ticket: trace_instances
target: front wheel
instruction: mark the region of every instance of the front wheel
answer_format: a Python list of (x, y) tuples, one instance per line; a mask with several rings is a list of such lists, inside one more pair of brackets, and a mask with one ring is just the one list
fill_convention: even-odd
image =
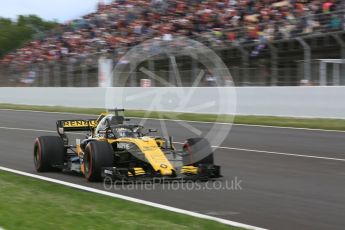
[(186, 154), (183, 155), (183, 164), (186, 165), (210, 164), (214, 164), (213, 151), (208, 141), (204, 138), (190, 138), (185, 141), (185, 142), (183, 146), (183, 150)]
[(112, 147), (108, 142), (104, 141), (92, 141), (88, 143), (86, 147), (83, 161), (84, 165), (84, 170), (85, 178), (89, 181), (100, 181), (102, 178), (102, 168), (105, 167), (111, 167), (113, 166), (114, 158), (114, 152)]
[(214, 160), (213, 151), (211, 146), (209, 142), (204, 138), (191, 138), (187, 139), (183, 147), (183, 150), (185, 153), (182, 158), (183, 158), (183, 165), (192, 165), (198, 167), (198, 175), (201, 180), (212, 178), (217, 178), (221, 177), (220, 170), (220, 166), (214, 164)]

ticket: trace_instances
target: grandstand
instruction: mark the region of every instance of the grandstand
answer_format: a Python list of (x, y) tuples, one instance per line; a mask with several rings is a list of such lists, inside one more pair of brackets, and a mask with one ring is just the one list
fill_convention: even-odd
[[(8, 86), (20, 84), (38, 86), (97, 86), (98, 60), (101, 56), (109, 58), (115, 63), (132, 47), (148, 39), (155, 38), (172, 39), (177, 36), (185, 36), (198, 41), (215, 50), (230, 70), (236, 85), (242, 86), (289, 85), (345, 85), (345, 64), (341, 61), (345, 59), (345, 0), (284, 0), (280, 1), (266, 0), (257, 1), (249, 0), (194, 0), (182, 1), (160, 0), (118, 0), (106, 5), (100, 4), (95, 12), (61, 25), (43, 38), (32, 41), (23, 47), (4, 56), (0, 62), (0, 85)], [(184, 87), (190, 85), (197, 72), (198, 65), (185, 57), (177, 57), (176, 61), (181, 73)], [(169, 79), (169, 61), (162, 59), (155, 59), (147, 61), (147, 66)], [(330, 77), (320, 81), (324, 64), (320, 59), (339, 59), (327, 75), (340, 75), (339, 80), (335, 81)], [(139, 77), (128, 85), (137, 87), (140, 81)], [(30, 85), (25, 80), (26, 76), (30, 76)]]

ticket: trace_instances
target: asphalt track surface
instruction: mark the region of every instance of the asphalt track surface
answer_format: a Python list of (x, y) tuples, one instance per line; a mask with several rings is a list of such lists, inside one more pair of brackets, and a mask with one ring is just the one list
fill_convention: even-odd
[[(345, 229), (345, 132), (333, 132), (278, 128), (242, 126), (233, 126), (229, 134), (224, 133), (226, 138), (215, 152), (216, 163), (222, 166), (222, 173), (224, 177), (219, 182), (206, 184), (200, 182), (200, 187), (179, 187), (156, 184), (149, 187), (117, 186), (113, 187), (108, 191), (171, 206), (214, 216), (264, 228), (279, 229)], [(42, 135), (55, 135), (55, 123), (57, 119), (86, 118), (88, 116), (66, 114), (0, 110), (0, 166), (36, 174), (33, 164), (33, 144), (35, 137)], [(187, 137), (195, 136), (190, 127), (182, 128), (186, 124), (173, 121), (165, 121), (162, 127), (160, 121), (154, 120), (147, 120), (144, 126), (160, 129), (165, 126), (176, 142), (183, 142)], [(102, 183), (89, 183), (81, 176), (63, 173), (41, 173), (40, 175), (100, 189), (105, 189)], [(227, 125), (206, 123), (187, 123), (205, 134), (213, 127), (221, 133)], [(235, 180), (240, 183), (236, 191), (230, 182)]]

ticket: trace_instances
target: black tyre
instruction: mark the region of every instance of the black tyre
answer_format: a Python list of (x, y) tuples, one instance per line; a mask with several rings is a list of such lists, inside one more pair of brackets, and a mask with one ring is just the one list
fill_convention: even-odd
[(111, 167), (113, 166), (114, 158), (114, 152), (112, 147), (108, 142), (102, 141), (92, 141), (87, 144), (85, 151), (84, 158), (83, 163), (84, 161), (84, 170), (85, 178), (89, 181), (101, 181), (102, 169), (104, 167)]
[(65, 150), (64, 146), (63, 141), (60, 137), (56, 136), (43, 136), (36, 138), (34, 146), (34, 163), (36, 171), (41, 172), (57, 171), (61, 171), (64, 161)]
[(214, 164), (213, 152), (211, 147), (209, 143), (206, 139), (202, 138), (191, 138), (186, 140), (185, 144), (183, 145), (183, 149), (185, 153), (183, 156), (183, 164), (186, 165), (210, 164)]

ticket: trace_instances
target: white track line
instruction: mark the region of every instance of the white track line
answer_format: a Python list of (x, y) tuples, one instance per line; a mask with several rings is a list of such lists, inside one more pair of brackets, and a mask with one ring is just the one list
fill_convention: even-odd
[(330, 132), (334, 132), (345, 133), (345, 131), (343, 130), (334, 130), (320, 129), (306, 128), (290, 127), (276, 126), (260, 125), (242, 124), (228, 123), (214, 122), (198, 121), (178, 120), (167, 119), (149, 118), (131, 117), (127, 117), (130, 118), (148, 120), (155, 120), (160, 121), (158, 120), (168, 121), (179, 122), (198, 123), (212, 124), (229, 125), (235, 126), (254, 127), (265, 128), (284, 129), (298, 130), (315, 131)]
[(310, 128), (305, 128), (291, 127), (273, 126), (263, 125), (259, 125), (241, 124), (232, 124), (235, 126), (253, 127), (266, 128), (283, 129), (297, 130), (314, 131), (328, 132), (345, 133), (345, 131), (343, 130), (334, 130), (320, 129), (314, 128), (316, 129)]
[[(217, 122), (197, 121), (179, 120), (167, 119), (149, 118), (131, 117), (127, 117), (130, 118), (138, 119), (155, 120), (159, 121), (161, 120), (166, 121), (181, 122), (181, 121), (190, 123), (211, 124), (231, 125), (236, 126), (252, 127), (265, 128), (283, 129), (300, 130), (313, 131), (328, 132), (332, 132), (345, 133), (345, 131), (343, 130), (335, 130), (319, 129), (315, 128), (315, 129), (311, 128), (307, 128), (289, 127), (276, 126), (262, 125), (241, 124), (237, 124), (225, 123)], [(98, 115), (88, 114), (71, 113), (67, 112), (51, 112), (45, 111), (25, 110), (5, 109), (0, 109), (0, 110), (7, 111), (29, 112), (36, 113), (58, 114), (72, 115), (91, 116), (96, 116)]]
[[(281, 155), (287, 156), (300, 157), (318, 159), (328, 160), (339, 161), (344, 161), (345, 163), (345, 159), (338, 158), (334, 158), (317, 156), (309, 155), (298, 154), (279, 152), (272, 151), (258, 150), (253, 149), (237, 148), (233, 147), (215, 146), (211, 146), (214, 148), (242, 151), (251, 152), (264, 153), (268, 154)], [(29, 131), (34, 132), (41, 132), (56, 133), (56, 131), (49, 130), (29, 129), (22, 128), (4, 127), (0, 127), (0, 129), (9, 130)], [(182, 142), (173, 142), (176, 144), (185, 144)], [(74, 134), (78, 134), (82, 135), (84, 133), (79, 133), (73, 132)]]
[(7, 127), (0, 127), (0, 129), (9, 130), (14, 130), (25, 131), (40, 132), (55, 133), (57, 133), (57, 131), (47, 130), (31, 129), (23, 128)]
[(173, 207), (152, 202), (131, 197), (118, 194), (105, 191), (76, 184), (55, 179), (50, 178), (29, 173), (3, 167), (0, 166), (0, 170), (17, 174), (37, 179), (54, 183), (85, 191), (91, 192), (119, 199), (127, 200), (128, 201), (146, 205), (166, 210), (173, 212), (187, 215), (199, 218), (215, 221), (224, 224), (247, 229), (254, 230), (265, 230), (265, 229), (254, 226), (244, 224), (224, 219), (211, 216), (190, 211)]
[(324, 157), (308, 155), (298, 154), (287, 153), (281, 152), (268, 151), (260, 150), (256, 150), (240, 148), (228, 147), (217, 147), (213, 146), (211, 147), (222, 149), (235, 150), (239, 151), (254, 152), (271, 154), (289, 156), (300, 157), (317, 159), (330, 160), (337, 161), (341, 161), (345, 162), (345, 159), (337, 158)]
[(8, 109), (0, 109), (0, 111), (10, 111), (25, 112), (38, 113), (55, 114), (72, 115), (90, 116), (98, 116), (94, 114), (73, 113), (71, 112), (57, 112), (47, 111), (31, 110), (24, 110)]
[[(287, 153), (281, 152), (269, 151), (261, 150), (257, 150), (241, 148), (230, 147), (216, 146), (212, 146), (212, 148), (221, 149), (233, 150), (251, 152), (264, 153), (278, 155), (290, 156), (299, 157), (310, 158), (327, 160), (340, 161), (344, 161), (345, 163), (345, 159), (337, 158), (324, 157), (308, 155), (298, 154)], [(174, 142), (172, 143), (179, 144), (185, 144), (182, 142)]]

